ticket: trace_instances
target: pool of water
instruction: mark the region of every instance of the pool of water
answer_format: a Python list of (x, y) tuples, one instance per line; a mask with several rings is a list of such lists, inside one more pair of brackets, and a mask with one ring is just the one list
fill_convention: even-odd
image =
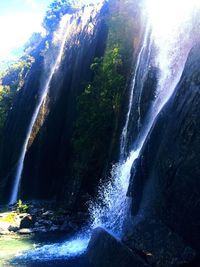
[(22, 238), (11, 236), (1, 236), (0, 239), (0, 266), (10, 266), (9, 261), (11, 259), (15, 256), (18, 255), (24, 251), (32, 249), (34, 249), (35, 244), (28, 238)]
[[(62, 266), (85, 267), (89, 266), (85, 261), (84, 257), (77, 257), (82, 254), (73, 254), (73, 250), (77, 249), (77, 244), (81, 252), (86, 245), (85, 241), (74, 243), (64, 241), (71, 238), (70, 237), (59, 233), (60, 234), (41, 234), (26, 236), (0, 236), (0, 267), (13, 266), (18, 266), (22, 267), (29, 266)], [(71, 258), (67, 253), (66, 255), (67, 249), (71, 254)]]

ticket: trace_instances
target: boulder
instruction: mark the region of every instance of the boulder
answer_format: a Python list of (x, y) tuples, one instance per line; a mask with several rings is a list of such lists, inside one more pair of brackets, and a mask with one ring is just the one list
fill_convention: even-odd
[[(39, 219), (37, 222), (37, 226), (40, 226), (38, 225), (49, 227), (53, 224), (51, 220)], [(35, 225), (36, 227), (36, 224)]]
[(78, 230), (77, 227), (77, 225), (69, 221), (70, 222), (67, 221), (65, 222), (64, 222), (60, 228), (61, 231), (66, 232), (72, 232)]
[(143, 251), (146, 255), (147, 261), (152, 264), (152, 263), (164, 267), (181, 265), (193, 260), (196, 256), (196, 252), (187, 244), (186, 244), (182, 238), (175, 233), (168, 227), (162, 223), (157, 221), (150, 218), (146, 218), (138, 221), (136, 225), (134, 225), (130, 231), (123, 240), (128, 246), (139, 251)]
[(0, 221), (0, 231), (2, 232), (3, 231), (7, 231), (10, 225), (8, 222)]
[(33, 233), (33, 229), (28, 228), (24, 228), (17, 231), (17, 233), (21, 235), (25, 235), (32, 234)]
[(42, 233), (46, 233), (47, 231), (47, 229), (43, 226), (39, 227), (35, 227), (31, 230), (33, 230), (33, 232)]
[(49, 230), (51, 232), (56, 232), (60, 230), (59, 226), (53, 225), (52, 225)]
[(10, 225), (8, 229), (9, 231), (13, 232), (17, 232), (20, 228), (18, 226), (14, 225)]
[(28, 215), (26, 216), (21, 220), (20, 225), (20, 229), (25, 228), (31, 228), (33, 225), (34, 224), (33, 219), (31, 215)]
[(86, 255), (90, 263), (93, 267), (145, 267), (149, 266), (141, 257), (132, 251), (125, 245), (110, 234), (108, 232), (101, 228), (96, 228), (93, 233), (87, 249)]
[(18, 216), (21, 220), (22, 219), (30, 215), (27, 213), (19, 213)]
[(46, 211), (42, 214), (42, 216), (47, 217), (53, 216), (54, 214), (54, 212), (50, 210)]
[(70, 217), (67, 216), (67, 217), (60, 215), (62, 216), (58, 215), (60, 216), (56, 216), (51, 219), (52, 223), (58, 225), (62, 226), (65, 221), (70, 220)]
[(34, 226), (35, 228), (43, 226), (42, 225), (42, 224), (38, 222), (35, 222)]

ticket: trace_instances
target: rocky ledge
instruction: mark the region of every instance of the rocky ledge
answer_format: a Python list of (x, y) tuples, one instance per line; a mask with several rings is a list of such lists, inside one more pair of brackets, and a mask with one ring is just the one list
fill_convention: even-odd
[(78, 212), (72, 215), (69, 211), (65, 211), (64, 208), (56, 208), (56, 205), (48, 204), (49, 205), (28, 203), (26, 212), (19, 211), (16, 206), (16, 205), (11, 207), (5, 208), (4, 206), (4, 212), (0, 212), (0, 235), (26, 235), (36, 233), (62, 232), (67, 233), (73, 233), (77, 231), (80, 227), (86, 223), (88, 219), (88, 215), (82, 212)]

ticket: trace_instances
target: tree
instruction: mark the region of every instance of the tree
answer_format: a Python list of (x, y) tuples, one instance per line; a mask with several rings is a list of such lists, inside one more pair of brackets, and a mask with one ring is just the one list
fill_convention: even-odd
[(0, 80), (0, 136), (9, 110), (12, 108), (13, 101), (17, 91), (21, 89), (25, 81), (27, 75), (30, 70), (32, 65), (34, 61), (33, 57), (27, 55), (27, 56), (22, 57), (19, 61), (11, 65), (5, 72), (1, 73)]
[(68, 13), (73, 13), (74, 11), (73, 5), (73, 1), (67, 0), (54, 0), (52, 4), (51, 3), (46, 13), (43, 23), (44, 28), (49, 32), (51, 32), (55, 31), (58, 26), (59, 23), (62, 16)]
[[(78, 176), (84, 181), (83, 186), (94, 188), (93, 184), (97, 182), (99, 178), (103, 176), (103, 171), (106, 165), (111, 159), (114, 153), (113, 148), (117, 146), (119, 132), (122, 113), (122, 107), (125, 102), (125, 95), (126, 81), (130, 74), (130, 67), (132, 63), (133, 47), (133, 20), (132, 15), (128, 16), (129, 10), (129, 4), (125, 4), (124, 1), (109, 1), (110, 13), (107, 19), (108, 30), (109, 28), (106, 51), (102, 58), (96, 58), (91, 66), (93, 73), (93, 78), (91, 82), (85, 86), (85, 90), (77, 99), (77, 116), (74, 128), (72, 143), (71, 176)], [(94, 192), (88, 192), (92, 194)]]

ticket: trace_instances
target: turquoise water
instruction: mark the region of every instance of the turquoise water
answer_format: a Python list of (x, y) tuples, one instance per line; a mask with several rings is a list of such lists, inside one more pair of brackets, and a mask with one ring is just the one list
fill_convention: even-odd
[(0, 239), (0, 266), (13, 266), (9, 263), (9, 259), (10, 260), (17, 255), (19, 255), (25, 251), (34, 249), (35, 245), (34, 241), (29, 237), (8, 236), (7, 236), (1, 236)]
[[(61, 257), (58, 261), (54, 261), (49, 258), (43, 259), (31, 257), (23, 258), (23, 256), (32, 252), (44, 246), (52, 246), (53, 243), (56, 246), (57, 243), (62, 243), (67, 237), (62, 234), (37, 234), (39, 235), (21, 236), (0, 236), (0, 266), (3, 267), (10, 266), (8, 267), (14, 266), (18, 266), (22, 267), (29, 266), (67, 266), (65, 258)], [(77, 266), (75, 265), (68, 265), (71, 266)]]

